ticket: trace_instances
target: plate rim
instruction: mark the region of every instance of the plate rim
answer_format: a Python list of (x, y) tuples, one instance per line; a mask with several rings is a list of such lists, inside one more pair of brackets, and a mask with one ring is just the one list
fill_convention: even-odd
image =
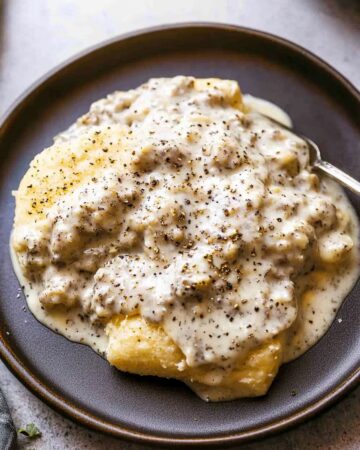
[[(84, 410), (57, 394), (50, 386), (46, 385), (24, 365), (12, 350), (0, 331), (0, 358), (17, 379), (37, 397), (57, 412), (83, 426), (115, 437), (137, 442), (142, 444), (184, 446), (190, 445), (195, 446), (233, 445), (259, 439), (285, 430), (299, 424), (312, 417), (331, 405), (360, 383), (360, 368), (356, 369), (334, 388), (319, 400), (286, 417), (246, 431), (233, 432), (229, 434), (209, 437), (175, 437), (132, 429), (124, 425), (116, 425), (100, 418)], [(319, 67), (326, 72), (346, 89), (355, 100), (360, 104), (360, 92), (346, 77), (316, 54), (289, 40), (267, 32), (247, 27), (224, 23), (212, 22), (190, 22), (172, 23), (143, 28), (133, 31), (121, 34), (89, 47), (82, 51), (77, 53), (54, 67), (30, 85), (6, 110), (0, 117), (0, 141), (13, 120), (21, 109), (42, 87), (45, 82), (49, 82), (69, 66), (97, 51), (109, 46), (117, 42), (168, 30), (199, 28), (212, 28), (222, 31), (231, 31), (267, 39), (303, 57)]]

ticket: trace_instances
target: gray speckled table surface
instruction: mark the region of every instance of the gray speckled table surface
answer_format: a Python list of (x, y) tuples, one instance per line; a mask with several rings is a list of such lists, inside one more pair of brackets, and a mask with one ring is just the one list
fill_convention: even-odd
[[(165, 23), (196, 20), (234, 23), (271, 32), (294, 41), (319, 55), (341, 72), (358, 87), (360, 86), (360, 56), (359, 52), (360, 32), (360, 4), (358, 0), (184, 0), (177, 3), (167, 0), (50, 0), (0, 0), (0, 113), (4, 112), (17, 96), (35, 80), (64, 59), (89, 46), (121, 33), (143, 27)], [(59, 416), (25, 389), (0, 362), (0, 384), (6, 396), (17, 427), (34, 421), (42, 431), (42, 437), (33, 442), (21, 437), (18, 444), (21, 449), (48, 449), (140, 450), (146, 447), (125, 443), (84, 429)], [(304, 450), (308, 449), (335, 450), (360, 450), (360, 387), (330, 410), (308, 423), (282, 434), (257, 443), (242, 446), (242, 450)]]

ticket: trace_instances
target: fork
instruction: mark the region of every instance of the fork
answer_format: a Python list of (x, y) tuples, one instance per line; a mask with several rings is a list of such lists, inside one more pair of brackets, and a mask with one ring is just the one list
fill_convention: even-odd
[(270, 117), (264, 114), (257, 113), (279, 126), (289, 131), (293, 134), (299, 137), (307, 143), (309, 149), (310, 157), (310, 163), (312, 167), (327, 175), (341, 184), (356, 194), (360, 196), (360, 182), (330, 163), (322, 159), (319, 147), (311, 140), (305, 136), (301, 134), (295, 133), (293, 129)]

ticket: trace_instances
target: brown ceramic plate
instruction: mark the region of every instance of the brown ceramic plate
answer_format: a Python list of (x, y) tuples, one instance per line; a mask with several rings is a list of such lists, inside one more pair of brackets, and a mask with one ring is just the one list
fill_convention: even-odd
[[(337, 72), (307, 51), (277, 37), (248, 29), (216, 24), (183, 24), (152, 29), (130, 34), (110, 41), (78, 56), (53, 71), (34, 86), (14, 105), (1, 124), (0, 141), (0, 244), (3, 251), (0, 266), (0, 354), (7, 365), (28, 388), (58, 411), (87, 426), (117, 436), (145, 442), (172, 445), (226, 445), (261, 437), (286, 428), (312, 416), (337, 399), (359, 381), (360, 345), (360, 283), (355, 287), (344, 303), (335, 322), (321, 341), (299, 359), (282, 367), (268, 394), (264, 398), (239, 400), (225, 403), (204, 403), (183, 384), (168, 380), (124, 374), (114, 369), (89, 348), (69, 341), (38, 323), (30, 313), (22, 311), (26, 301), (17, 295), (19, 286), (12, 269), (8, 248), (14, 208), (11, 190), (16, 189), (33, 156), (52, 143), (52, 137), (70, 125), (76, 118), (89, 109), (90, 103), (117, 89), (128, 90), (153, 77), (186, 74), (201, 77), (218, 77), (238, 80), (243, 90), (274, 102), (289, 112), (298, 130), (318, 143), (325, 158), (354, 176), (360, 174), (359, 129), (360, 106), (359, 93)], [(354, 207), (360, 212), (360, 200), (351, 197)]]

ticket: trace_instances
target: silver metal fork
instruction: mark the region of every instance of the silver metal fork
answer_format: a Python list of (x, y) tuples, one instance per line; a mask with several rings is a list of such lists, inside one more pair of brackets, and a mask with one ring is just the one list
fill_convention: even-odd
[(318, 146), (311, 140), (305, 136), (300, 134), (295, 133), (294, 130), (288, 127), (274, 119), (266, 115), (260, 114), (272, 122), (278, 125), (304, 140), (307, 144), (309, 149), (310, 157), (310, 163), (312, 167), (327, 175), (341, 184), (356, 194), (360, 196), (360, 182), (355, 179), (335, 166), (325, 161), (321, 158), (321, 154)]

